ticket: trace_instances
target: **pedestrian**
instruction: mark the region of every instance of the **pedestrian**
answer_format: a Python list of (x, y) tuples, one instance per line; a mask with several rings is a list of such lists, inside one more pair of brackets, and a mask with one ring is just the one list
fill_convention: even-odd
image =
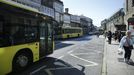
[(108, 37), (107, 35), (109, 44), (111, 44), (112, 36), (112, 32), (110, 31), (108, 31)]
[(123, 50), (123, 47), (125, 52), (124, 57), (124, 61), (127, 63), (131, 62), (130, 61), (131, 54), (133, 47), (133, 42), (131, 38), (131, 33), (132, 32), (128, 31), (126, 32), (126, 36), (125, 36), (121, 39), (119, 47), (121, 47)]
[(105, 39), (107, 36), (107, 32), (104, 33)]
[(122, 37), (121, 31), (118, 31), (118, 41), (119, 43)]
[(115, 31), (114, 38), (115, 42), (117, 39), (118, 33), (119, 32)]
[(99, 33), (97, 33), (97, 37), (99, 38)]

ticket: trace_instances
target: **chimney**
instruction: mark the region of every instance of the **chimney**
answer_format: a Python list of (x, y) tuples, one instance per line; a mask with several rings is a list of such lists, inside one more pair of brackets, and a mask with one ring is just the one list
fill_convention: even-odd
[(65, 8), (65, 13), (68, 13), (69, 12), (69, 8)]

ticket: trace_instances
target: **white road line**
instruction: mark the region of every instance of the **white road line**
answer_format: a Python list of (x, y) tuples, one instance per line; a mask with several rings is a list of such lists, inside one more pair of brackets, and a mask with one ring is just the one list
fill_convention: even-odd
[(63, 55), (59, 57), (56, 59), (61, 59), (65, 56)]
[(49, 69), (45, 69), (45, 73), (46, 71), (48, 75), (54, 75), (52, 73)]
[(56, 61), (63, 58), (65, 56), (63, 55), (61, 56), (54, 60)]
[(44, 68), (47, 66), (45, 65), (37, 69), (30, 73), (30, 75), (32, 75)]
[(84, 65), (85, 67), (94, 66), (99, 65), (97, 64), (92, 64), (88, 65)]
[(96, 54), (94, 53), (74, 53), (74, 55), (83, 55), (92, 54)]
[(92, 64), (93, 65), (84, 65), (87, 66), (97, 66), (98, 64), (94, 62), (81, 58), (73, 54), (69, 54), (72, 56), (76, 58), (84, 61)]
[(68, 53), (69, 54), (73, 52), (73, 50), (66, 53)]

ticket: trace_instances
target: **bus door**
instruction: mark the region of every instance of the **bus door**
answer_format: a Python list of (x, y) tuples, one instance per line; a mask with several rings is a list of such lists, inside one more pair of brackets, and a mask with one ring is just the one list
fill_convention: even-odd
[(3, 34), (2, 36), (3, 32), (3, 23), (2, 18), (3, 18), (0, 14), (0, 42), (1, 40), (0, 46), (2, 46), (3, 42), (3, 37), (2, 39)]
[(48, 32), (47, 35), (48, 35), (47, 39), (48, 37), (47, 43), (48, 41), (47, 46), (47, 50), (48, 48), (47, 54), (51, 54), (53, 51), (53, 28), (52, 27), (53, 23), (49, 23), (47, 26), (48, 31), (47, 29)]
[(53, 52), (53, 40), (52, 29), (52, 25), (49, 23), (42, 23), (40, 27), (40, 57), (43, 57)]
[(4, 35), (5, 34), (4, 31), (4, 18), (1, 14), (0, 16), (0, 40), (1, 44), (0, 42), (0, 47), (7, 45), (7, 38), (9, 38)]
[(41, 57), (45, 56), (47, 48), (46, 49), (46, 44), (47, 38), (46, 40), (47, 36), (47, 28), (46, 23), (41, 23), (39, 30), (40, 30), (40, 52), (39, 50), (40, 57)]

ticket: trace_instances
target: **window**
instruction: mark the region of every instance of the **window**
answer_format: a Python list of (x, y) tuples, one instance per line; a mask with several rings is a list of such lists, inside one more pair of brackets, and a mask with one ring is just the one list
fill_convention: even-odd
[(52, 37), (52, 29), (51, 31), (52, 27), (51, 29), (51, 24), (48, 24), (48, 37)]
[(3, 16), (0, 15), (0, 33), (3, 33), (3, 26), (4, 20)]
[(3, 31), (3, 22), (0, 21), (0, 33), (4, 32)]
[(24, 33), (25, 31), (24, 39), (25, 37), (25, 42), (33, 42), (37, 41), (38, 35), (38, 30), (36, 26), (34, 26), (30, 27), (32, 26), (26, 26), (25, 29)]
[(20, 24), (24, 24), (24, 19), (22, 18), (18, 18), (18, 23)]
[(4, 41), (2, 40), (4, 40), (3, 33), (3, 24), (4, 23), (0, 22), (0, 42), (1, 40), (0, 46), (3, 46)]
[(31, 20), (29, 19), (27, 19), (26, 22), (27, 25), (31, 25)]
[(12, 24), (12, 25), (8, 27), (10, 31), (8, 33), (8, 37), (9, 35), (10, 42), (12, 45), (17, 44), (22, 44), (26, 43), (33, 42), (37, 41), (37, 36), (38, 38), (37, 32), (37, 30), (38, 32), (37, 27), (33, 26), (29, 26), (17, 24)]

